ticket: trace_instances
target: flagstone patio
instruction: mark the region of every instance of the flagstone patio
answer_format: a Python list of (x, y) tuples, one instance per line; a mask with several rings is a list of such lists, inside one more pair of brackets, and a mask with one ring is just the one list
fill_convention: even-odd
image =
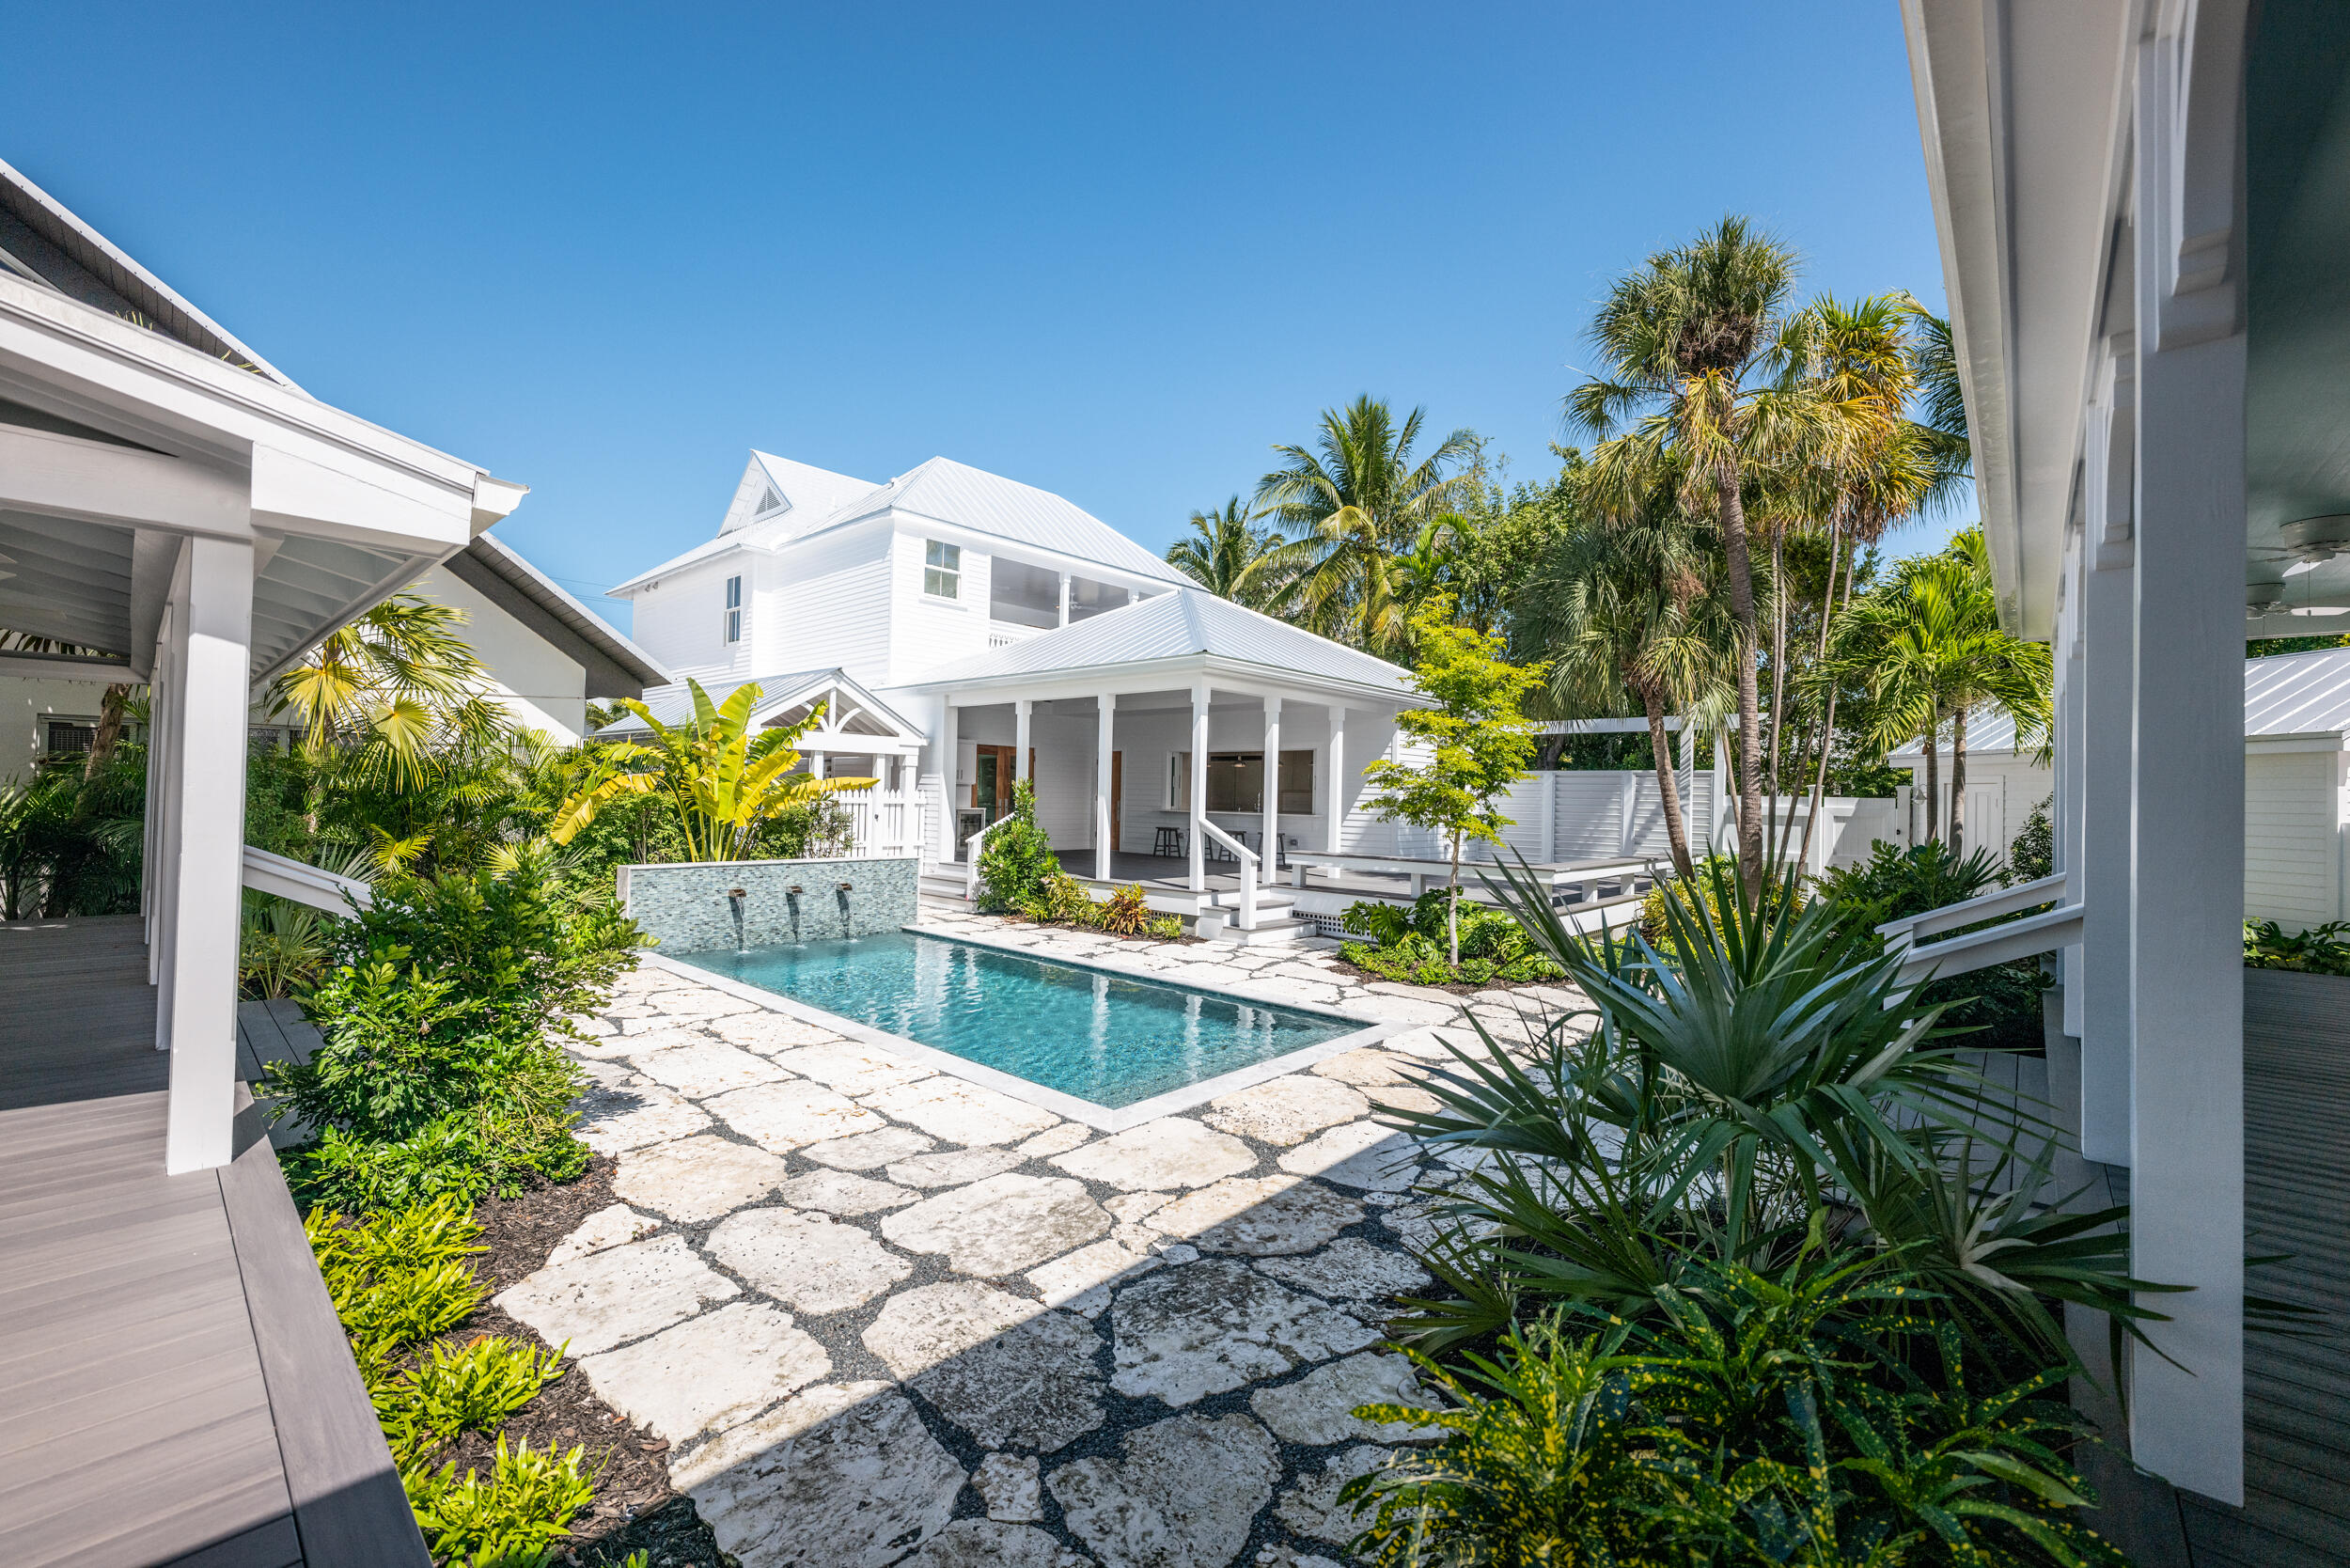
[(1364, 982), (1313, 949), (1128, 944), (1105, 937), (947, 915), (930, 923), (1108, 965), (1303, 1004), (1341, 1004), (1407, 1027), (1376, 1043), (1114, 1135), (762, 1007), (672, 968), (647, 964), (628, 975), (579, 1053), (594, 1083), (581, 1132), (618, 1162), (617, 1205), (593, 1216), (497, 1305), (574, 1356), (601, 1398), (669, 1440), (672, 1476), (744, 1568), (884, 1568), (887, 1564), (1137, 1568), (1336, 1568), (1355, 1529), (1336, 1494), (1408, 1435), (1356, 1420), (1354, 1406), (1422, 1400), (1410, 1362), (1381, 1343), (1389, 1298), (1431, 1283), (1402, 1244), (1426, 1222), (1413, 1189), (1450, 1171), (1372, 1118), (1371, 1104), (1422, 1104), (1413, 1078), (1438, 1058), (1464, 1005), (1501, 1032), (1577, 999), (1566, 990), (1449, 994)]

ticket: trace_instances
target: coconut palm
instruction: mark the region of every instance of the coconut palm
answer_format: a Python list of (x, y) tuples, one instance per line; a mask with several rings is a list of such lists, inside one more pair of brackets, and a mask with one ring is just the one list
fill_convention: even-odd
[(722, 861), (750, 858), (760, 828), (784, 812), (837, 792), (870, 789), (878, 781), (871, 777), (819, 778), (792, 772), (801, 759), (794, 743), (822, 718), (822, 702), (792, 725), (755, 729), (749, 719), (763, 692), (756, 682), (737, 688), (722, 704), (713, 704), (698, 682), (688, 680), (694, 709), (691, 722), (674, 727), (655, 718), (642, 701), (622, 698), (619, 705), (650, 727), (654, 744), (617, 743), (597, 748), (590, 779), (560, 804), (550, 824), (548, 838), (565, 845), (591, 822), (602, 804), (621, 794), (666, 794), (675, 807), (690, 861)]
[(1643, 496), (1667, 473), (1676, 477), (1684, 510), (1712, 519), (1724, 549), (1728, 595), (1743, 644), (1733, 663), (1738, 722), (1739, 846), (1743, 888), (1750, 892), (1763, 886), (1758, 604), (1748, 509), (1749, 494), (1804, 453), (1834, 441), (1849, 416), (1807, 382), (1780, 383), (1776, 374), (1787, 362), (1780, 336), (1787, 325), (1797, 261), (1788, 247), (1731, 215), (1680, 249), (1660, 253), (1612, 287), (1589, 335), (1606, 366), (1565, 400), (1570, 419), (1602, 440), (1590, 458), (1596, 480), (1618, 515), (1636, 515)]
[(463, 611), (404, 593), (383, 602), (323, 639), (306, 660), (273, 680), (269, 691), (270, 716), (290, 714), (303, 732), (302, 746), (314, 763), (334, 760), (358, 778), (406, 787), (423, 783), (442, 755), (503, 744), (513, 732), (505, 709), (489, 698), (489, 673), (457, 631), (468, 619)]
[(1737, 640), (1718, 595), (1719, 556), (1707, 549), (1666, 486), (1634, 526), (1586, 525), (1570, 534), (1529, 583), (1516, 628), (1526, 653), (1539, 655), (1550, 664), (1549, 696), (1555, 710), (1575, 716), (1609, 716), (1622, 712), (1627, 697), (1645, 717), (1674, 866), (1684, 878), (1696, 875), (1680, 801), (1673, 754), (1664, 722), (1668, 713), (1689, 713), (1724, 682)]
[(1987, 707), (2006, 713), (2015, 725), (2018, 745), (2046, 731), (2051, 714), (2052, 662), (2048, 647), (2013, 637), (1999, 627), (1986, 543), (1980, 527), (1960, 532), (1940, 554), (1902, 562), (1887, 587), (1859, 598), (1839, 620), (1835, 662), (1842, 672), (1866, 680), (1873, 711), (1867, 730), (1872, 743), (1886, 749), (1915, 738), (1923, 742), (1928, 798), (1927, 839), (1941, 839), (1937, 741), (1947, 733), (1951, 752), (1949, 842), (1954, 853), (1964, 850), (1966, 727), (1970, 712)]
[(1195, 536), (1180, 540), (1167, 550), (1167, 560), (1215, 596), (1253, 606), (1266, 601), (1275, 588), (1265, 567), (1270, 553), (1279, 542), (1278, 531), (1256, 525), (1255, 515), (1246, 510), (1235, 494), (1221, 509), (1192, 512), (1188, 523)]
[(1968, 494), (1971, 476), (1971, 447), (1965, 395), (1950, 322), (1911, 301), (1905, 306), (1912, 321), (1911, 375), (1916, 396), (1916, 424), (1924, 454), (1930, 463), (1934, 478), (1922, 507), (1939, 512), (1960, 503)]
[(1273, 552), (1268, 569), (1281, 575), (1282, 587), (1267, 607), (1298, 617), (1313, 628), (1366, 647), (1404, 636), (1411, 610), (1393, 602), (1388, 571), (1393, 557), (1410, 552), (1424, 525), (1452, 506), (1465, 479), (1459, 470), (1475, 460), (1480, 442), (1472, 431), (1459, 429), (1447, 436), (1424, 458), (1416, 455), (1426, 412), (1417, 408), (1399, 422), (1384, 401), (1364, 394), (1343, 410), (1324, 410), (1313, 446), (1276, 446), (1285, 464), (1263, 477), (1257, 489), (1256, 503), (1290, 538)]

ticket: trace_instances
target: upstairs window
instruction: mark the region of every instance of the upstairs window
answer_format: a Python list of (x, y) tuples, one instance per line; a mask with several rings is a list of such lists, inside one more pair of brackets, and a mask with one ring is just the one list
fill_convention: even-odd
[(728, 646), (742, 641), (743, 578), (739, 575), (728, 577), (726, 585), (724, 621), (724, 640)]
[(948, 599), (959, 599), (961, 568), (960, 546), (936, 541), (926, 541), (923, 591), (929, 595)]

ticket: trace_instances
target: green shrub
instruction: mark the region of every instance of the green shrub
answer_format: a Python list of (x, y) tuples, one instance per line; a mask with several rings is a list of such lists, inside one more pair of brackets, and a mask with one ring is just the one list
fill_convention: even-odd
[(1181, 916), (1171, 915), (1149, 917), (1145, 929), (1148, 935), (1162, 941), (1179, 940), (1185, 934)]
[(1085, 885), (1076, 878), (1056, 870), (1042, 878), (1030, 897), (1021, 905), (1020, 914), (1035, 921), (1090, 927), (1099, 923), (1098, 908)]
[(512, 1566), (541, 1561), (569, 1521), (592, 1500), (593, 1487), (582, 1471), (582, 1449), (560, 1454), (520, 1444), (509, 1450), (503, 1435), (497, 1441), (492, 1474), (486, 1482), (472, 1469), (460, 1476), (453, 1462), (435, 1470), (413, 1469), (402, 1476), (412, 1508), (436, 1559)]
[(457, 1347), (434, 1343), (415, 1365), (378, 1383), (371, 1391), (379, 1418), (396, 1458), (404, 1466), (431, 1457), (464, 1431), (493, 1433), (560, 1374), (563, 1349), (542, 1350), (504, 1336), (481, 1336)]
[(990, 913), (1022, 912), (1037, 896), (1047, 879), (1061, 872), (1046, 834), (1036, 823), (1034, 792), (1031, 783), (1024, 779), (1013, 786), (1011, 813), (991, 828), (980, 846), (979, 909)]
[[(1695, 915), (1702, 908), (1718, 926), (1723, 920), (1722, 892), (1734, 886), (1735, 857), (1716, 855), (1698, 861), (1693, 878), (1659, 880), (1643, 900), (1639, 932), (1654, 945), (1666, 942), (1668, 922), (1666, 908), (1668, 902), (1678, 902), (1682, 908)], [(1766, 886), (1764, 896), (1775, 912), (1792, 900), (1802, 902), (1784, 881), (1773, 879)]]
[(1125, 936), (1142, 934), (1149, 931), (1152, 921), (1144, 889), (1137, 884), (1116, 888), (1110, 900), (1100, 907), (1099, 927), (1112, 934)]
[(2019, 883), (2039, 880), (2053, 874), (2053, 826), (2049, 812), (2051, 795), (2034, 807), (2009, 848), (2008, 870), (2012, 881)]
[(1370, 943), (1347, 943), (1341, 949), (1341, 958), (1360, 968), (1402, 983), (1436, 986), (1457, 983), (1482, 985), (1496, 980), (1532, 981), (1560, 978), (1562, 969), (1531, 948), (1519, 922), (1508, 913), (1481, 903), (1462, 902), (1459, 912), (1459, 965), (1449, 963), (1446, 927), (1448, 894), (1441, 887), (1423, 894), (1408, 908), (1382, 901), (1360, 901), (1347, 907), (1341, 917), (1343, 929), (1371, 936)]
[[(1902, 849), (1880, 840), (1872, 845), (1871, 858), (1859, 866), (1829, 871), (1815, 883), (1819, 897), (1838, 909), (1838, 922), (1882, 949), (1872, 928), (1888, 921), (1916, 916), (1978, 896), (2005, 878), (1986, 847), (1963, 856), (1943, 843), (1932, 842)], [(1917, 994), (1921, 1004), (1943, 1006), (1945, 1027), (1974, 1032), (1969, 1045), (2034, 1051), (2045, 1044), (2041, 996), (2050, 982), (2036, 959), (2027, 959), (1932, 981)], [(1976, 929), (2020, 917), (2024, 911), (1984, 921)]]
[(304, 1226), (336, 1311), (365, 1371), (385, 1366), (392, 1356), (460, 1325), (486, 1296), (467, 1260), (481, 1252), (478, 1229), (465, 1204), (446, 1199), (353, 1220), (321, 1207), (310, 1210)]
[(337, 965), (304, 1003), (323, 1039), (308, 1063), (271, 1063), (260, 1090), (318, 1131), (314, 1140), (285, 1156), (289, 1179), (302, 1200), (353, 1210), (402, 1205), (446, 1193), (470, 1201), (489, 1191), (515, 1194), (534, 1179), (567, 1180), (584, 1170), (588, 1153), (570, 1131), (584, 1077), (550, 1037), (574, 1031), (569, 1016), (594, 1009), (642, 937), (606, 896), (577, 897), (566, 888), (546, 855), (525, 852), (504, 871), (380, 883), (373, 908), (333, 931)]
[(2280, 969), (2336, 976), (2350, 976), (2350, 921), (2330, 922), (2288, 934), (2273, 920), (2245, 921), (2245, 962), (2248, 966)]

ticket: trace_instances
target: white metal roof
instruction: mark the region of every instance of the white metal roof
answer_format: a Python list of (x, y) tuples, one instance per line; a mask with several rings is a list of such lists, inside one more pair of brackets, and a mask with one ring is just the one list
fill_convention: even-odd
[[(827, 689), (837, 687), (844, 699), (859, 711), (854, 716), (828, 711), (826, 728), (844, 727), (847, 733), (869, 733), (877, 740), (921, 741), (923, 732), (878, 700), (866, 688), (834, 666), (821, 669), (756, 676), (739, 681), (702, 683), (713, 704), (721, 704), (744, 685), (758, 683), (762, 693), (753, 714), (754, 725), (764, 726), (801, 709)], [(666, 727), (689, 722), (694, 711), (691, 687), (682, 682), (673, 686), (647, 692), (643, 699), (650, 713)], [(633, 713), (624, 713), (596, 732), (598, 739), (619, 739), (650, 733), (650, 727)]]
[[(2350, 649), (2331, 649), (2295, 654), (2248, 658), (2245, 661), (2246, 737), (2350, 733)], [(1969, 715), (1967, 745), (1968, 754), (2013, 751), (2015, 744), (2014, 724), (2003, 714), (1987, 710)], [(1922, 758), (1922, 750), (1913, 745), (1890, 754), (1898, 758)]]
[(1194, 588), (1182, 588), (932, 671), (917, 689), (964, 688), (990, 682), (1198, 655), (1262, 667), (1272, 674), (1291, 674), (1371, 687), (1416, 699), (1411, 673), (1396, 666)]
[[(870, 494), (839, 508), (820, 528), (857, 520), (886, 509), (949, 523), (978, 532), (1108, 565), (1132, 573), (1172, 583), (1189, 582), (1183, 574), (1117, 530), (1058, 494), (941, 457), (934, 457)], [(818, 531), (817, 527), (802, 527), (801, 534)]]
[[(819, 468), (754, 449), (734, 505), (721, 529), (726, 533), (748, 527), (774, 528), (778, 537), (791, 538), (818, 526), (843, 508), (880, 488), (873, 481)], [(771, 509), (765, 504), (770, 496), (784, 503), (780, 509)]]

